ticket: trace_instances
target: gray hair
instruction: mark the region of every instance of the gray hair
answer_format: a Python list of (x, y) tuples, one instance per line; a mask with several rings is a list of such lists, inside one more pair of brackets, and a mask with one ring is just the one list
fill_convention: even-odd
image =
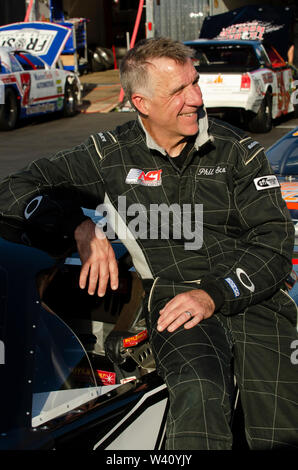
[(188, 59), (193, 57), (194, 53), (194, 50), (180, 42), (167, 38), (159, 37), (161, 38), (153, 38), (140, 41), (131, 49), (127, 52), (122, 61), (120, 67), (120, 79), (122, 87), (127, 98), (130, 102), (133, 93), (141, 89), (148, 90), (150, 83), (150, 75), (148, 72), (149, 63), (151, 59), (166, 57), (172, 59), (180, 64), (185, 64)]

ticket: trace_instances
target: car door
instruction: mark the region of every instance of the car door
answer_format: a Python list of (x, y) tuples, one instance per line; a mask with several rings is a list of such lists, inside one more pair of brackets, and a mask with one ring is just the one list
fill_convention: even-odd
[(46, 67), (45, 63), (41, 59), (26, 52), (18, 51), (13, 54), (24, 70), (20, 75), (23, 91), (23, 97), (22, 104), (27, 107), (27, 114), (39, 114), (41, 113), (55, 111), (57, 97), (54, 72)]

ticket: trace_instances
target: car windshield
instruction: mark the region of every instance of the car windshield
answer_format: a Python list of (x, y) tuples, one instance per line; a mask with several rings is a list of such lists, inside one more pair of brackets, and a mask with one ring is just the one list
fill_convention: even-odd
[(249, 46), (233, 45), (206, 45), (196, 44), (198, 45), (191, 44), (191, 47), (196, 50), (195, 58), (196, 60), (195, 65), (200, 67), (200, 70), (207, 68), (223, 68), (230, 69), (231, 67), (254, 68), (258, 67), (258, 61), (253, 49)]
[(44, 69), (44, 65), (42, 61), (37, 57), (36, 57), (24, 52), (16, 52), (14, 56), (18, 61), (20, 63), (24, 70), (29, 70)]
[(268, 149), (266, 153), (274, 172), (279, 175), (284, 176), (298, 176), (298, 137), (294, 138), (291, 136), (287, 138), (278, 142), (269, 149)]
[(36, 345), (33, 382), (32, 421), (32, 426), (36, 427), (83, 404), (87, 403), (98, 396), (98, 389), (92, 368), (85, 350), (72, 330), (54, 313), (44, 311), (35, 326), (36, 334)]

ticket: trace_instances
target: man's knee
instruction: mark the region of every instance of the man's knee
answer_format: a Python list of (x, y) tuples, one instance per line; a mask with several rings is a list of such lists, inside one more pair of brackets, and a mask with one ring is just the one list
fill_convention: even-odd
[(228, 449), (232, 444), (232, 435), (230, 426), (231, 414), (231, 409), (230, 396), (226, 389), (211, 381), (198, 379), (188, 379), (190, 377), (180, 376), (180, 381), (173, 385), (169, 377), (168, 386), (170, 394), (170, 408), (168, 416), (167, 431), (168, 448), (187, 448), (193, 441), (195, 449)]

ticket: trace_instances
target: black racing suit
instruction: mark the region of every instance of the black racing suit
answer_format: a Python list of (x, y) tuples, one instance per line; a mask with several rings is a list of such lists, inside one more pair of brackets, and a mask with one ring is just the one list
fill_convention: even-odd
[[(296, 308), (293, 302), (280, 290), (291, 268), (294, 229), (276, 179), (259, 143), (241, 131), (215, 119), (208, 120), (203, 111), (199, 123), (200, 131), (181, 168), (146, 134), (139, 120), (129, 122), (112, 131), (92, 135), (81, 145), (58, 153), (51, 158), (35, 161), (26, 169), (4, 180), (0, 187), (0, 209), (3, 223), (11, 224), (13, 220), (23, 220), (28, 202), (38, 195), (45, 196), (37, 201), (37, 209), (26, 212), (42, 218), (44, 211), (67, 234), (71, 234), (84, 217), (77, 208), (81, 207), (108, 209), (111, 227), (127, 247), (132, 256), (135, 268), (144, 281), (148, 302), (148, 324), (159, 373), (163, 376), (169, 388), (172, 406), (168, 426), (168, 448), (225, 448), (230, 446), (231, 438), (227, 430), (209, 429), (209, 423), (222, 421), (219, 415), (212, 420), (213, 408), (199, 407), (199, 391), (205, 383), (216, 383), (219, 375), (228, 377), (230, 372), (223, 373), (223, 362), (230, 364), (230, 354), (236, 350), (235, 344), (246, 344), (246, 330), (242, 330), (240, 340), (235, 339), (240, 330), (239, 324), (235, 333), (231, 322), (241, 320), (243, 329), (243, 316), (249, 312), (268, 311), (281, 314), (291, 329), (291, 335), (295, 337)], [(166, 357), (174, 354), (170, 369), (162, 352), (165, 344), (169, 345), (168, 333), (157, 334), (155, 326), (159, 308), (176, 294), (194, 288), (202, 288), (215, 300), (216, 314), (189, 334), (181, 327), (179, 335), (171, 334), (170, 339), (177, 337), (178, 344), (173, 343)], [(219, 359), (219, 347), (212, 341), (212, 347), (220, 366), (215, 376), (198, 380), (176, 378), (190, 361), (183, 356), (181, 365), (176, 357), (181, 344), (185, 345), (185, 336), (201, 330), (206, 338), (205, 325), (221, 332), (211, 334), (221, 339), (223, 358)], [(185, 423), (191, 421), (188, 416), (187, 407), (176, 415), (173, 410), (179, 408), (186, 389), (175, 396), (177, 381), (181, 383), (193, 382), (196, 399), (191, 408), (198, 407), (197, 418), (191, 429), (184, 429)], [(74, 201), (71, 208), (57, 210), (55, 204), (47, 203), (57, 198)], [(193, 352), (196, 344), (202, 344), (202, 338), (190, 338), (190, 357), (198, 357)], [(261, 431), (261, 437), (248, 438), (253, 446), (256, 441), (262, 446), (269, 439)], [(225, 377), (222, 386), (216, 385), (230, 400), (229, 385)], [(259, 325), (264, 336), (271, 321), (271, 317)], [(208, 389), (201, 397), (202, 403), (215, 392)], [(204, 423), (204, 430), (195, 431), (198, 419)], [(209, 403), (223, 403), (225, 399), (216, 397)], [(275, 436), (276, 426), (271, 424), (269, 434)], [(236, 370), (244, 389), (243, 373)], [(180, 368), (173, 383), (175, 364)], [(222, 407), (227, 423), (229, 419), (228, 411)], [(277, 439), (288, 443), (286, 435)], [(277, 427), (290, 427), (286, 422)], [(209, 354), (202, 350), (200, 357)], [(200, 365), (195, 364), (196, 375)], [(266, 362), (264, 370), (270, 366)], [(210, 414), (211, 418), (201, 417)]]

